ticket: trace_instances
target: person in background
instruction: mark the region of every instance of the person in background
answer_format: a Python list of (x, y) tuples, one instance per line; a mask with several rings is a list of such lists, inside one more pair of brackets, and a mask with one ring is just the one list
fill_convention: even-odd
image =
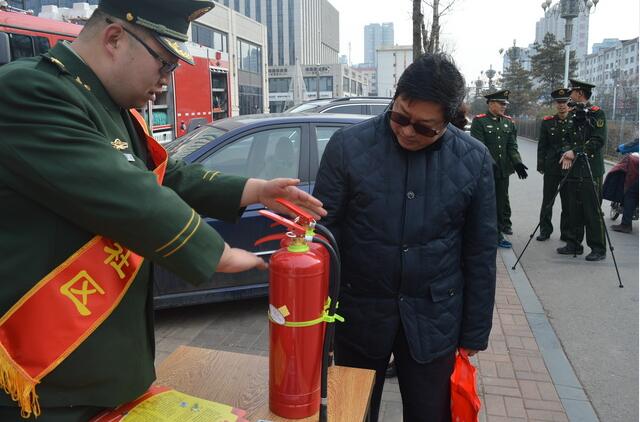
[[(539, 241), (548, 240), (553, 230), (552, 219), (553, 205), (560, 182), (564, 176), (559, 161), (562, 151), (563, 139), (572, 129), (572, 121), (568, 105), (569, 97), (569, 90), (564, 88), (554, 90), (551, 94), (557, 113), (552, 116), (545, 116), (540, 126), (540, 132), (537, 151), (537, 171), (543, 175), (543, 198), (540, 213), (540, 233), (535, 239)], [(567, 228), (566, 213), (566, 191), (562, 190), (561, 195), (562, 209), (560, 223), (561, 240), (565, 240)]]
[(457, 348), (467, 349), (473, 354), (486, 348), (491, 327), (495, 289), (496, 229), (495, 198), (491, 155), (485, 146), (452, 124), (465, 94), (464, 79), (449, 57), (442, 54), (425, 54), (414, 61), (400, 77), (392, 104), (387, 112), (356, 125), (337, 131), (330, 139), (320, 165), (313, 195), (322, 201), (328, 213), (323, 221), (336, 237), (341, 253), (342, 272), (339, 312), (346, 320), (336, 326), (335, 361), (339, 365), (373, 369), (377, 372), (368, 416), (377, 422), (386, 368), (393, 353), (402, 400), (404, 421), (450, 421), (450, 380)]
[(498, 246), (504, 248), (512, 248), (512, 243), (504, 238), (503, 232), (508, 220), (506, 206), (508, 200), (509, 178), (515, 171), (520, 179), (526, 179), (528, 175), (526, 171), (528, 169), (523, 163), (518, 151), (517, 138), (517, 130), (512, 118), (505, 114), (508, 103), (509, 90), (501, 90), (485, 96), (488, 106), (488, 113), (480, 114), (473, 119), (471, 127), (471, 135), (487, 146), (495, 162), (494, 174), (498, 231), (497, 242)]

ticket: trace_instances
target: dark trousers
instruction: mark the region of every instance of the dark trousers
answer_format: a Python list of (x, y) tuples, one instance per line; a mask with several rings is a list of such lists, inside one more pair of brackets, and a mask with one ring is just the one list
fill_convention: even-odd
[(577, 248), (581, 246), (586, 230), (586, 236), (587, 244), (592, 251), (604, 254), (606, 250), (605, 234), (601, 216), (602, 188), (602, 177), (594, 177), (597, 199), (594, 197), (593, 186), (589, 178), (569, 178), (562, 189), (566, 189), (568, 204), (569, 219), (567, 235), (567, 245), (571, 248)]
[(507, 194), (505, 202), (505, 203), (503, 220), (501, 229), (512, 228), (512, 224), (511, 217), (512, 213), (511, 210), (509, 196), (507, 191)]
[(508, 200), (508, 196), (509, 178), (507, 177), (503, 178), (497, 177), (493, 180), (495, 181), (496, 205), (497, 217), (498, 237), (498, 241), (504, 238), (501, 229), (504, 228), (505, 222), (505, 214), (506, 204)]
[[(452, 373), (455, 360), (455, 351), (425, 364), (417, 363), (411, 356), (403, 329), (399, 328), (392, 351), (394, 357), (403, 406), (403, 420), (414, 422), (451, 422), (450, 397), (450, 377)], [(390, 356), (374, 359), (364, 355), (336, 336), (335, 349), (335, 360), (337, 365), (361, 368), (372, 369), (376, 371), (375, 383), (369, 409), (369, 422), (377, 422), (386, 370)]]
[[(543, 197), (540, 214), (540, 233), (543, 235), (549, 235), (553, 232), (552, 215), (555, 198), (559, 184), (562, 179), (563, 175), (554, 175), (545, 173), (543, 177)], [(566, 241), (567, 224), (566, 211), (566, 203), (567, 199), (565, 190), (561, 190), (560, 195), (562, 209), (560, 219), (560, 225), (561, 239)]]
[(623, 202), (624, 206), (622, 219), (621, 224), (626, 225), (631, 225), (633, 216), (638, 205), (639, 196), (639, 183), (636, 179), (635, 183), (630, 186), (625, 193)]

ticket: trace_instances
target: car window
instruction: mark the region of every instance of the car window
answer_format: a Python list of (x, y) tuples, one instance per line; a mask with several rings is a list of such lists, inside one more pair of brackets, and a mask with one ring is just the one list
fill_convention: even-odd
[(177, 159), (181, 159), (224, 134), (226, 131), (217, 127), (207, 126), (203, 126), (187, 134), (166, 144), (165, 148), (171, 157)]
[(269, 179), (278, 177), (297, 178), (299, 165), (301, 138), (301, 130), (298, 126), (293, 128), (281, 128), (259, 131), (235, 140), (215, 152), (203, 160), (202, 164), (209, 169), (239, 176)]
[(315, 127), (316, 133), (317, 144), (318, 152), (318, 161), (322, 158), (323, 154), (328, 142), (333, 134), (339, 129), (341, 128), (341, 126), (337, 127), (329, 127), (324, 126), (324, 127)]
[(9, 33), (10, 47), (11, 55), (14, 60), (25, 57), (30, 57), (34, 56), (33, 45), (33, 41), (31, 37), (26, 35), (11, 33)]
[(45, 53), (50, 49), (50, 44), (48, 39), (44, 37), (36, 36), (34, 37), (34, 41), (35, 51), (36, 55), (40, 54)]
[(388, 106), (383, 104), (371, 104), (370, 107), (371, 112), (370, 114), (374, 115), (378, 115), (384, 112)]
[(328, 108), (322, 111), (325, 113), (352, 114), (362, 114), (362, 106), (359, 104), (353, 104), (351, 105), (340, 105)]

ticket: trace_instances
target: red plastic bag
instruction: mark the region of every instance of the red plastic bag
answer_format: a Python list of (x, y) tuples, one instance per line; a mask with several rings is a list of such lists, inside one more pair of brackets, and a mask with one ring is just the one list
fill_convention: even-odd
[(452, 422), (478, 422), (478, 414), (481, 406), (480, 399), (477, 393), (476, 386), (476, 369), (470, 361), (467, 352), (463, 349), (459, 349), (456, 358), (453, 372), (450, 379), (451, 383), (451, 408)]

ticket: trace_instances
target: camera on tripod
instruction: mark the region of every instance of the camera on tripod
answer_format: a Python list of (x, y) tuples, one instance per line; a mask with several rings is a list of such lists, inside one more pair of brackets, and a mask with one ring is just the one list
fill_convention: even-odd
[(575, 123), (579, 124), (583, 124), (588, 121), (589, 115), (591, 111), (589, 107), (584, 103), (580, 103), (572, 101), (568, 101), (568, 107), (573, 109), (573, 119)]

